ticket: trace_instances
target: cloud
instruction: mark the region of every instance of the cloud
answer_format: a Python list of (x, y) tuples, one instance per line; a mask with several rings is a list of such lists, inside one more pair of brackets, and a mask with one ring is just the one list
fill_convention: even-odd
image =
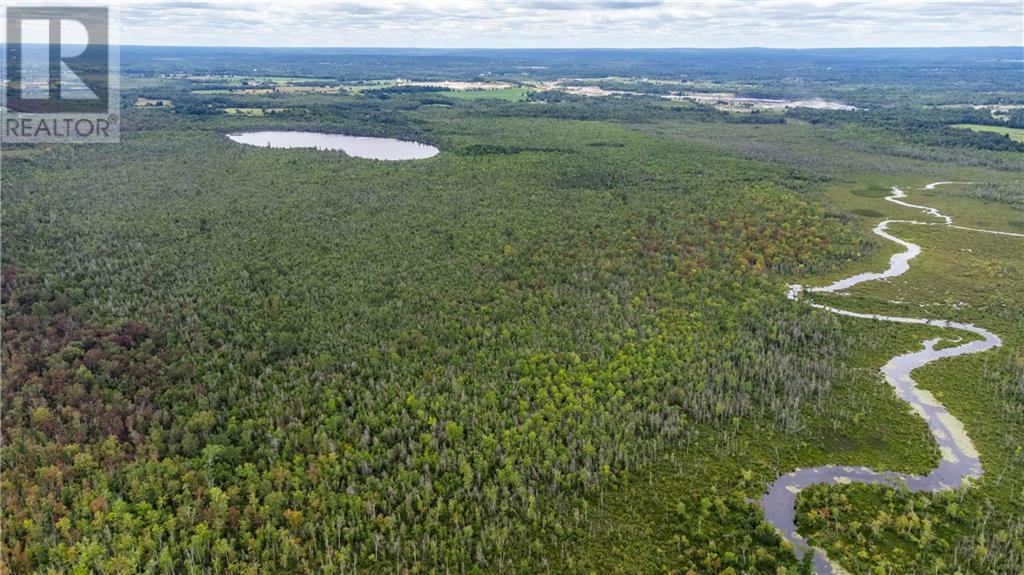
[(597, 1), (593, 2), (593, 6), (598, 9), (619, 10), (629, 10), (654, 7), (660, 6), (665, 3), (661, 1), (646, 1), (638, 0), (634, 1), (626, 0), (620, 1)]
[(164, 1), (121, 0), (122, 38), (125, 43), (179, 45), (321, 46), (381, 47), (392, 46), (501, 48), (506, 47), (725, 47), (752, 46), (781, 47), (1019, 45), (1024, 34), (1024, 5), (1018, 0), (857, 0), (687, 0), (534, 0), (521, 2), (469, 0), (322, 1), (318, 0)]
[(554, 11), (576, 11), (599, 10), (631, 10), (661, 6), (664, 2), (660, 0), (594, 0), (590, 1), (572, 0), (529, 0), (516, 3), (518, 7), (531, 10)]

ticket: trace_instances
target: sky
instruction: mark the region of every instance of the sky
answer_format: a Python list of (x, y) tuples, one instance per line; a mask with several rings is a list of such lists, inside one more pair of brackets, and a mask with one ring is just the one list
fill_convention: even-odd
[[(513, 48), (720, 48), (757, 46), (778, 48), (936, 46), (1024, 46), (1024, 0), (855, 0), (843, 1), (745, 0), (559, 0), (490, 1), (360, 0), (326, 1), (304, 0), (212, 1), (168, 0), (117, 0), (121, 43), (148, 45), (332, 47)], [(9, 4), (38, 4), (42, 0)]]

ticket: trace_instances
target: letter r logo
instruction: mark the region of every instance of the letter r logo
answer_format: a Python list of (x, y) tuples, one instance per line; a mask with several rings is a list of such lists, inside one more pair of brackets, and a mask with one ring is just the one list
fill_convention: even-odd
[(106, 112), (110, 101), (110, 81), (109, 8), (97, 6), (26, 6), (6, 8), (5, 105), (13, 111), (30, 113), (89, 112)]

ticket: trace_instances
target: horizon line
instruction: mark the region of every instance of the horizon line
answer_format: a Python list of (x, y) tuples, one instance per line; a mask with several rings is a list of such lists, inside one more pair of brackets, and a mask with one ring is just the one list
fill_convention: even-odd
[[(675, 46), (659, 47), (610, 47), (590, 46), (568, 47), (505, 47), (493, 48), (466, 46), (452, 47), (412, 46), (345, 46), (341, 45), (323, 46), (286, 46), (282, 45), (262, 46), (240, 45), (176, 44), (142, 44), (127, 43), (106, 45), (122, 48), (189, 48), (234, 49), (326, 50), (333, 49), (368, 50), (427, 50), (450, 51), (476, 50), (481, 51), (610, 51), (663, 51), (686, 50), (717, 51), (744, 50), (788, 51), (833, 50), (875, 50), (879, 49), (900, 50), (967, 49), (1024, 49), (1024, 44), (1018, 45), (936, 45), (902, 46), (881, 45), (873, 46), (819, 46), (797, 47), (742, 46), (728, 47)], [(32, 42), (24, 42), (20, 45), (35, 46), (48, 46), (48, 43)], [(76, 46), (84, 44), (69, 43), (68, 46)], [(10, 42), (4, 42), (0, 45), (9, 46)]]

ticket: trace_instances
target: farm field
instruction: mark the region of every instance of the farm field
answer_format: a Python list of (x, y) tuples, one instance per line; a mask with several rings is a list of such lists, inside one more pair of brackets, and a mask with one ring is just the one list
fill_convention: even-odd
[(237, 115), (262, 116), (267, 114), (280, 113), (290, 110), (287, 108), (260, 108), (244, 107), (242, 108), (223, 108), (223, 113), (230, 115)]
[(505, 88), (482, 90), (465, 90), (459, 91), (439, 92), (438, 94), (447, 97), (466, 100), (495, 99), (514, 101), (525, 101), (530, 89), (523, 87), (514, 87), (512, 88)]
[(147, 107), (151, 106), (158, 107), (172, 107), (173, 105), (172, 101), (168, 99), (150, 99), (141, 97), (135, 99), (134, 106), (137, 107)]
[(989, 132), (1006, 135), (1013, 140), (1019, 142), (1024, 141), (1024, 129), (1008, 127), (970, 124), (957, 124), (953, 127), (982, 132)]

